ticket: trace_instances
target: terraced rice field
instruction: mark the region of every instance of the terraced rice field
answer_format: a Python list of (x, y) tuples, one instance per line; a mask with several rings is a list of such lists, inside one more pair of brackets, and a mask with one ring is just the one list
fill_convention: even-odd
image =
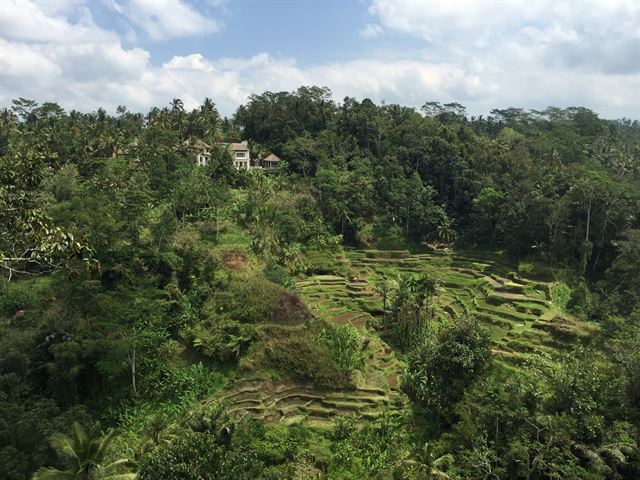
[(316, 275), (300, 278), (296, 285), (314, 314), (336, 324), (350, 324), (359, 330), (366, 340), (366, 367), (356, 376), (354, 388), (319, 391), (309, 386), (259, 379), (238, 380), (221, 398), (228, 403), (230, 412), (240, 416), (248, 414), (273, 422), (302, 420), (319, 426), (331, 424), (337, 415), (357, 413), (365, 418), (375, 416), (386, 410), (403, 407), (406, 400), (399, 388), (403, 362), (375, 329), (375, 318), (383, 315), (382, 299), (374, 289), (375, 282), (383, 278), (391, 278), (399, 274), (429, 272), (440, 281), (435, 300), (437, 305), (436, 314), (444, 320), (462, 314), (474, 315), (492, 331), (493, 352), (496, 359), (514, 366), (525, 363), (534, 357), (538, 361), (549, 358), (567, 342), (588, 333), (584, 325), (560, 313), (551, 300), (552, 283), (524, 278), (513, 273), (513, 266), (502, 263), (498, 257), (458, 252), (454, 254), (411, 254), (406, 251), (348, 250), (340, 260), (347, 275)]

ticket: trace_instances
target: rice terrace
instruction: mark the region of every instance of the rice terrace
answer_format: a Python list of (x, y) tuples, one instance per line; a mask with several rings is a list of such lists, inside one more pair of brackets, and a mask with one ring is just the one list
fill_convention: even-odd
[[(551, 362), (556, 353), (577, 341), (589, 341), (597, 328), (565, 312), (562, 298), (557, 298), (556, 291), (562, 287), (551, 268), (538, 267), (537, 276), (530, 272), (517, 272), (518, 267), (496, 252), (478, 251), (441, 252), (413, 254), (406, 250), (367, 250), (345, 249), (345, 253), (336, 258), (331, 271), (302, 277), (296, 280), (296, 286), (314, 314), (334, 325), (350, 325), (356, 328), (366, 340), (365, 365), (350, 388), (317, 390), (308, 385), (296, 385), (253, 376), (238, 380), (221, 398), (235, 415), (249, 414), (270, 422), (305, 421), (315, 426), (330, 425), (339, 415), (358, 415), (364, 420), (386, 411), (405, 407), (406, 399), (400, 388), (404, 363), (385, 340), (383, 298), (375, 285), (382, 280), (427, 272), (438, 280), (435, 319), (447, 321), (462, 315), (474, 315), (491, 330), (492, 353), (498, 361), (517, 368), (530, 360)], [(534, 264), (526, 264), (523, 268), (534, 270)]]

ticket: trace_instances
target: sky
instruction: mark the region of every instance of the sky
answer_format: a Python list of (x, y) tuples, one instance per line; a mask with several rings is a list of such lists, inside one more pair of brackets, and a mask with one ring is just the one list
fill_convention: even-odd
[(213, 98), (221, 114), (229, 116), (251, 95), (269, 91), (292, 91), (303, 85), (328, 86), (337, 102), (347, 96), (418, 107), (428, 101), (459, 102), (473, 115), (488, 114), (492, 108), (520, 107), (530, 109), (577, 106), (589, 107), (605, 118), (640, 118), (640, 0), (525, 1), (521, 0), (341, 0), (0, 0), (0, 106), (9, 106), (14, 98), (23, 97), (41, 102), (55, 101), (65, 108), (89, 112), (101, 107), (113, 112), (118, 105), (126, 105), (130, 111), (146, 112), (151, 106), (167, 106), (173, 97), (182, 99), (187, 109), (196, 108), (205, 97)]

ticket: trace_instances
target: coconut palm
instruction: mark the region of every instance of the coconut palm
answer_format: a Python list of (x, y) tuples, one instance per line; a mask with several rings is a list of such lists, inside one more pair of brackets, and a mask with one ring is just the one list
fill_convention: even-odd
[(457, 232), (454, 230), (453, 225), (450, 219), (446, 218), (437, 226), (436, 231), (437, 236), (440, 241), (448, 244), (452, 243), (456, 240), (457, 236)]
[(161, 414), (155, 417), (150, 423), (145, 433), (147, 434), (148, 438), (143, 444), (141, 448), (141, 453), (144, 454), (149, 452), (158, 446), (169, 444), (177, 438), (176, 432), (176, 426), (171, 424), (166, 416)]
[[(130, 472), (134, 463), (127, 459), (120, 459), (105, 465), (102, 464), (106, 450), (114, 435), (113, 431), (104, 436), (100, 434), (100, 424), (96, 423), (87, 432), (77, 421), (72, 424), (72, 436), (59, 433), (55, 434), (51, 437), (51, 446), (69, 462), (69, 468), (65, 470), (60, 470), (50, 467), (42, 467), (35, 472), (32, 480), (134, 480), (138, 474)], [(122, 473), (123, 469), (127, 473)]]
[(427, 443), (424, 443), (423, 447), (419, 453), (417, 461), (413, 460), (405, 460), (404, 463), (408, 465), (413, 465), (417, 466), (418, 474), (418, 478), (424, 480), (447, 480), (451, 478), (444, 470), (450, 466), (453, 462), (453, 456), (449, 454), (437, 457), (431, 444)]
[(386, 279), (381, 279), (376, 283), (374, 287), (377, 293), (381, 294), (383, 301), (383, 311), (386, 315), (387, 309), (387, 305), (389, 296), (397, 287), (397, 282), (390, 280)]

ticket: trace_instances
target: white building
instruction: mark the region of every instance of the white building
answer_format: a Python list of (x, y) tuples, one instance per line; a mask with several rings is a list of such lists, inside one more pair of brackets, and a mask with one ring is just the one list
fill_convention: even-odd
[(211, 147), (203, 141), (199, 139), (197, 139), (193, 142), (193, 146), (196, 152), (195, 157), (196, 165), (201, 166), (205, 166), (210, 162), (211, 158)]
[(229, 144), (228, 149), (231, 155), (233, 164), (235, 168), (239, 170), (244, 169), (249, 169), (253, 168), (251, 165), (250, 153), (247, 140), (237, 143), (233, 143)]
[[(281, 159), (276, 155), (271, 153), (262, 159), (257, 159), (252, 162), (247, 140), (238, 143), (222, 144), (229, 151), (234, 167), (238, 170), (275, 170), (278, 166)], [(194, 156), (196, 165), (201, 166), (205, 166), (211, 161), (211, 153), (212, 147), (200, 139), (196, 139), (190, 142), (184, 142), (191, 146), (195, 152)]]

